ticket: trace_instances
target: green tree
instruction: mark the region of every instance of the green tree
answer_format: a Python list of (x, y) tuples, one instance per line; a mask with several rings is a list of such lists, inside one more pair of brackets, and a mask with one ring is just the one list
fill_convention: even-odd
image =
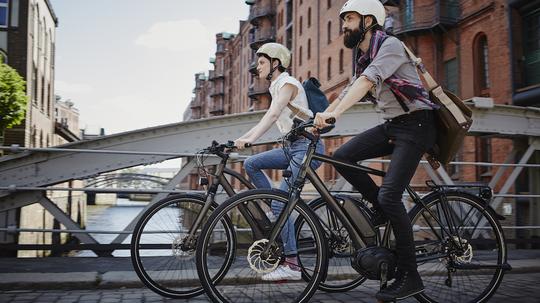
[(26, 95), (25, 86), (26, 84), (23, 78), (19, 75), (17, 71), (4, 63), (0, 63), (0, 145), (4, 145), (4, 136), (5, 130), (21, 123), (25, 117), (26, 106), (28, 99)]

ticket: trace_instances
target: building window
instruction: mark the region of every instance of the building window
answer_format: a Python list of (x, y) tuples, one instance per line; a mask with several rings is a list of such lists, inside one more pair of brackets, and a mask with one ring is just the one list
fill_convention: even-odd
[(413, 25), (414, 19), (414, 1), (412, 0), (406, 0), (404, 6), (405, 4), (405, 11), (403, 23), (405, 23), (402, 25), (406, 28), (407, 28)]
[(344, 51), (345, 50), (341, 49), (339, 55), (339, 72), (341, 75), (344, 71), (343, 63)]
[(339, 23), (340, 21), (339, 26), (339, 33), (340, 35), (343, 34), (343, 19), (341, 18), (339, 18)]
[(331, 80), (332, 75), (331, 71), (331, 67), (332, 63), (331, 57), (329, 57), (327, 63), (327, 79), (330, 80)]
[(303, 22), (303, 18), (304, 17), (300, 16), (299, 23), (299, 35), (302, 35)]
[(8, 0), (0, 0), (0, 28), (4, 28), (8, 27), (8, 21), (9, 11), (8, 4)]
[(331, 3), (332, 1), (331, 0), (327, 0), (327, 8), (330, 9), (331, 7)]
[(302, 64), (302, 54), (303, 50), (302, 46), (300, 46), (299, 51), (299, 56), (298, 58), (299, 62), (299, 66), (303, 65)]
[(525, 76), (524, 86), (529, 86), (540, 83), (540, 10), (535, 10), (534, 12), (523, 17), (524, 45), (524, 78)]
[(327, 25), (327, 43), (330, 44), (331, 42), (331, 27), (332, 25), (330, 20)]
[(42, 76), (41, 81), (41, 98), (40, 107), (42, 112), (46, 111), (45, 110), (46, 97), (45, 92), (46, 87), (45, 86), (45, 80), (44, 76)]
[(444, 85), (445, 89), (446, 89), (455, 94), (458, 95), (458, 68), (457, 59), (455, 58), (444, 62)]
[(311, 59), (311, 39), (308, 39), (307, 50), (307, 58), (308, 60)]
[(308, 28), (310, 28), (311, 24), (311, 7), (309, 7), (308, 10), (307, 25)]
[(307, 76), (308, 80), (311, 76), (311, 71), (308, 71)]
[(287, 25), (291, 23), (293, 18), (293, 1), (289, 1), (287, 2), (286, 13), (286, 23)]
[(475, 94), (478, 96), (489, 96), (490, 81), (489, 78), (489, 66), (488, 49), (488, 45), (487, 38), (485, 34), (481, 34), (475, 39), (474, 48), (474, 66)]
[(33, 68), (32, 77), (32, 98), (33, 102), (37, 107), (38, 101), (38, 91), (37, 72), (37, 68), (34, 64)]
[(286, 46), (289, 50), (292, 49), (293, 34), (292, 27), (292, 26), (287, 29), (286, 44)]

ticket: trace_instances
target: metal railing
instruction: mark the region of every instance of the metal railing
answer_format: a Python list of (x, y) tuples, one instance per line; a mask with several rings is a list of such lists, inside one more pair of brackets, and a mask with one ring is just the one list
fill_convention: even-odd
[(446, 25), (451, 26), (456, 25), (460, 17), (460, 7), (458, 2), (454, 3), (438, 0), (433, 0), (430, 4), (419, 6), (409, 6), (403, 7), (399, 13), (398, 20), (395, 20), (394, 32), (398, 34), (401, 33), (418, 30), (428, 29), (438, 25)]
[[(52, 191), (99, 193), (124, 193), (165, 194), (190, 192), (191, 193), (206, 193), (203, 191), (188, 190), (178, 189), (156, 189), (120, 188), (84, 188), (77, 187), (73, 188), (57, 187), (52, 186), (46, 187), (18, 186), (12, 185), (10, 186), (0, 187), (0, 191), (5, 191), (9, 193), (21, 192)], [(1, 146), (0, 150), (7, 150), (13, 153), (28, 152), (67, 153), (117, 154), (134, 155), (151, 155), (172, 157), (176, 158), (181, 157), (194, 157), (195, 153), (177, 153), (153, 151), (105, 150), (81, 149), (57, 148), (52, 147), (46, 148), (27, 148), (14, 145), (12, 146)], [(131, 234), (129, 230), (120, 231), (100, 230), (94, 230), (23, 228), (5, 227), (7, 228), (0, 228), (0, 232), (17, 233), (33, 232), (54, 233), (91, 234)], [(518, 163), (514, 164), (508, 163), (498, 163), (476, 162), (457, 161), (449, 163), (452, 165), (463, 165), (484, 166), (504, 168), (525, 168), (536, 169), (540, 168), (540, 164), (534, 164)], [(110, 249), (128, 249), (129, 247), (125, 245), (116, 243), (112, 244), (93, 243), (95, 244), (83, 244), (78, 246), (59, 244), (60, 247), (65, 247), (71, 249), (90, 249), (94, 250), (98, 245), (104, 245)], [(493, 198), (522, 198), (531, 199), (540, 198), (540, 194), (494, 193)], [(10, 244), (9, 248), (36, 250), (45, 250), (55, 245)], [(502, 227), (506, 230), (539, 230), (540, 226), (532, 225), (523, 226), (515, 225), (506, 225)], [(379, 159), (370, 159), (362, 162), (369, 163), (389, 163), (391, 160)], [(247, 157), (236, 153), (231, 153), (231, 160), (241, 160)], [(313, 197), (318, 195), (314, 192), (306, 192), (302, 194), (306, 197)], [(422, 160), (420, 163), (426, 167), (427, 161)], [(103, 247), (96, 250), (107, 250)], [(209, 157), (217, 157), (210, 154)], [(522, 239), (515, 239), (521, 241)]]

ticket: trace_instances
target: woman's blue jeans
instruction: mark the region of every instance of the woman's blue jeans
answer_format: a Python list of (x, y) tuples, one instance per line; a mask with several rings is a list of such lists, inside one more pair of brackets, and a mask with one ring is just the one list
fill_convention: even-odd
[[(265, 169), (275, 169), (288, 170), (292, 172), (292, 176), (288, 181), (292, 183), (296, 178), (299, 171), (299, 167), (308, 148), (310, 141), (304, 138), (292, 142), (288, 151), (290, 157), (287, 157), (284, 150), (280, 148), (274, 149), (251, 156), (244, 161), (244, 167), (253, 184), (258, 188), (272, 188), (270, 180), (262, 170)], [(283, 242), (285, 255), (297, 255), (297, 249), (293, 220), (289, 218), (281, 233)], [(271, 205), (273, 214), (277, 218), (285, 206), (282, 202), (273, 201)], [(289, 187), (287, 182), (284, 178), (280, 183), (279, 190), (288, 191)], [(316, 150), (319, 154), (324, 152), (324, 145), (319, 141)], [(320, 166), (320, 161), (312, 161), (311, 166), (314, 170)]]

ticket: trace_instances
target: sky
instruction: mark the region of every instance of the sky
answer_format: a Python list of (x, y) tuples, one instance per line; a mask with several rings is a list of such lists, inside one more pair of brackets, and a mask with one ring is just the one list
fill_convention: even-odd
[(70, 99), (80, 113), (79, 127), (95, 134), (99, 128), (104, 128), (106, 134), (110, 134), (181, 121), (182, 115), (193, 95), (195, 73), (212, 69), (209, 59), (215, 52), (215, 34), (221, 32), (238, 33), (240, 20), (248, 19), (249, 7), (243, 0), (199, 0), (193, 1), (177, 0), (50, 0), (59, 22), (56, 32), (56, 61), (55, 92), (65, 100)]

